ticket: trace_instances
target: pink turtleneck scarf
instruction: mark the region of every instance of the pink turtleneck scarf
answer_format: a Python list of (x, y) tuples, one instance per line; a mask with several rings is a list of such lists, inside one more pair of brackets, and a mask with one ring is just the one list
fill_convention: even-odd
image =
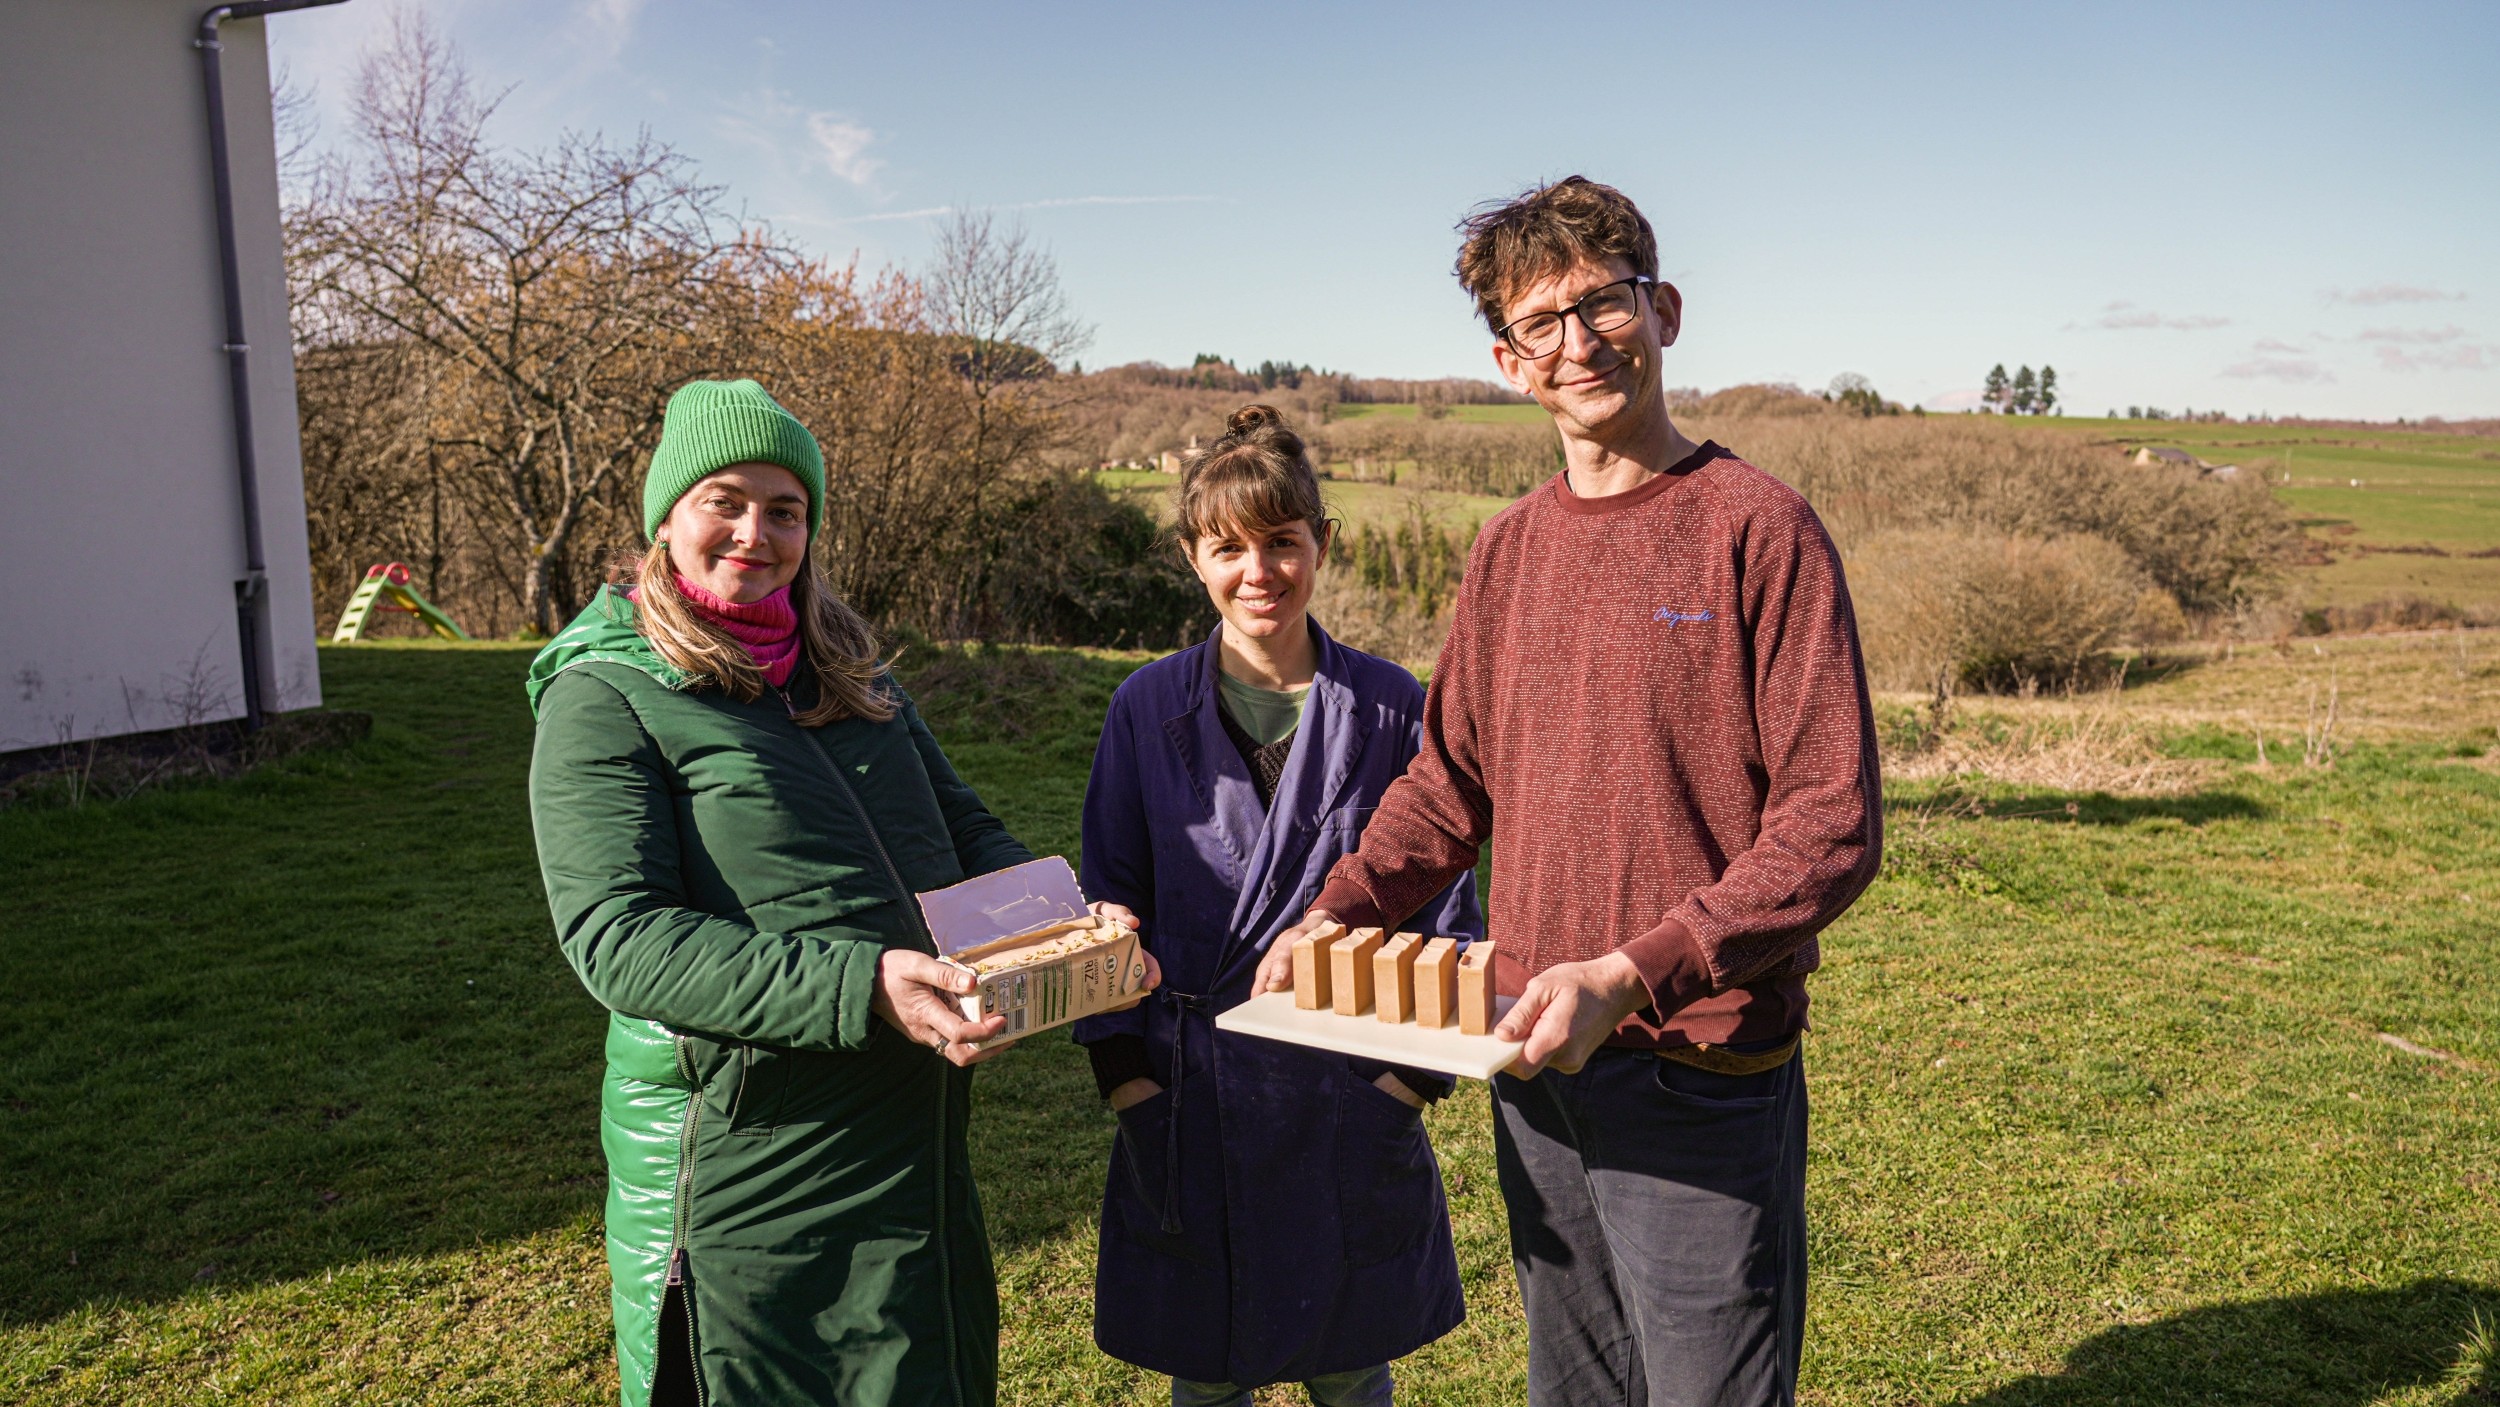
[(768, 682), (777, 688), (787, 684), (801, 655), (797, 615), (786, 586), (755, 602), (742, 604), (721, 599), (680, 574), (676, 576), (677, 589), (696, 612), (740, 643), (756, 661)]

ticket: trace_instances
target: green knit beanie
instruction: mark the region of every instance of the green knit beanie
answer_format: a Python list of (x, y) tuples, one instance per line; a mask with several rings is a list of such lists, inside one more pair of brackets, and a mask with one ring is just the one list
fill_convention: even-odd
[(666, 406), (661, 435), (644, 484), (645, 538), (653, 538), (677, 500), (705, 476), (738, 463), (763, 462), (785, 467), (799, 479), (808, 493), (808, 529), (811, 542), (821, 523), (825, 478), (822, 456), (815, 438), (753, 379), (727, 381), (692, 381), (676, 390)]

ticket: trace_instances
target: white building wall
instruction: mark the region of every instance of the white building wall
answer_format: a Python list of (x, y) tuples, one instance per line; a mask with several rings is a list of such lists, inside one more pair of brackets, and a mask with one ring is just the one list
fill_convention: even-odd
[[(0, 751), (243, 715), (234, 588), (245, 564), (200, 52), (192, 44), (204, 0), (13, 0), (0, 15)], [(263, 696), (274, 711), (314, 706), (320, 699), (263, 25), (253, 20), (225, 24), (225, 83), (253, 394), (258, 484), (275, 667)]]

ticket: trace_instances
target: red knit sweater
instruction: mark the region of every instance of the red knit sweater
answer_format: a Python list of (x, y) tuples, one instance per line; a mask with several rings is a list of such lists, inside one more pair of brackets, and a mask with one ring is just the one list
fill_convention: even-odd
[(1880, 803), (1874, 730), (1856, 628), (1835, 548), (1802, 497), (1713, 443), (1638, 488), (1599, 500), (1575, 497), (1561, 475), (1486, 523), (1471, 552), (1451, 631), (1431, 680), (1421, 752), (1384, 796), (1355, 853), (1335, 866), (1317, 904), (1350, 925), (1392, 923), (1414, 912), (1493, 841), (1489, 932), (1510, 962), (1496, 963), (1501, 991), (1518, 992), (1531, 972), (1624, 949), (1648, 983), (1655, 1005), (1623, 1023), (1613, 1043), (1662, 1046), (1778, 1038), (1805, 1025), (1805, 978), (1820, 962), (1815, 935), (1861, 893), (1879, 865)]

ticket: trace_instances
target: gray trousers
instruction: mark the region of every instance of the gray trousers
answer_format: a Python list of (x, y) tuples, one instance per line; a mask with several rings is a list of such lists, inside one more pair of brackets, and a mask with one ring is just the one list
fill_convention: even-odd
[(1529, 1334), (1529, 1403), (1541, 1407), (1786, 1407), (1794, 1401), (1808, 1271), (1803, 1186), (1808, 1106), (1801, 1054), (1774, 1070), (1743, 1076), (1721, 1075), (1631, 1049), (1603, 1048), (1578, 1074), (1545, 1073), (1530, 1082), (1497, 1075), (1494, 1085), (1497, 1166)]

